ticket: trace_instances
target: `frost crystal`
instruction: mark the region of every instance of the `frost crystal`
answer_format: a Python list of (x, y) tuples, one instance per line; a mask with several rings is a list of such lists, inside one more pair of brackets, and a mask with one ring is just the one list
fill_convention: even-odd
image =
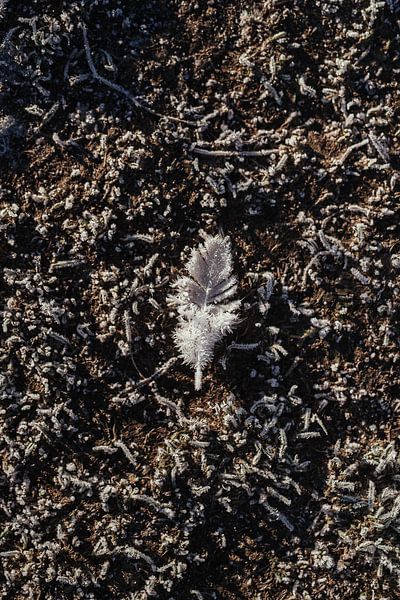
[(237, 288), (236, 279), (232, 274), (232, 260), (229, 237), (215, 236), (205, 236), (204, 243), (200, 245), (198, 249), (193, 249), (187, 266), (189, 276), (182, 276), (173, 284), (177, 291), (176, 295), (171, 298), (172, 303), (178, 308), (179, 321), (174, 336), (175, 343), (185, 363), (191, 365), (195, 370), (195, 390), (201, 389), (202, 370), (212, 359), (215, 345), (232, 327), (238, 320), (237, 311), (241, 301), (228, 301), (235, 293)]

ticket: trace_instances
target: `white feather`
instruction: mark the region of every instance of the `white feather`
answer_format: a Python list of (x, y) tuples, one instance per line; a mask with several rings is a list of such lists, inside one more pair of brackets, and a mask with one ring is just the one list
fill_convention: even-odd
[(185, 363), (193, 367), (195, 371), (195, 389), (200, 390), (203, 369), (212, 360), (215, 345), (234, 325), (239, 320), (236, 313), (241, 301), (227, 301), (235, 294), (237, 287), (236, 279), (232, 274), (232, 261), (229, 237), (215, 236), (206, 236), (204, 242), (197, 249), (193, 249), (187, 266), (189, 276), (182, 276), (175, 283), (176, 295), (169, 299), (178, 309), (178, 323), (174, 336), (175, 343)]

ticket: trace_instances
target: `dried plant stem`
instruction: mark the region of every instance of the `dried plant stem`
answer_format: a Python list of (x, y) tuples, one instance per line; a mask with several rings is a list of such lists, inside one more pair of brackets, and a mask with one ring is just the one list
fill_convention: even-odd
[(252, 151), (238, 151), (208, 150), (201, 148), (196, 147), (192, 149), (192, 152), (201, 156), (208, 157), (241, 157), (245, 158), (269, 156), (278, 152), (278, 149), (271, 149)]
[(155, 380), (162, 375), (177, 361), (177, 357), (172, 357), (151, 375), (148, 377), (139, 381), (134, 387), (136, 388), (134, 389), (139, 389), (150, 383)]
[(303, 274), (302, 283), (302, 288), (304, 289), (307, 283), (307, 280), (308, 274), (311, 268), (318, 262), (320, 258), (325, 256), (332, 255), (332, 251), (321, 251), (316, 254), (315, 254), (306, 267)]
[(99, 74), (94, 64), (88, 39), (86, 24), (82, 23), (81, 25), (86, 56), (89, 68), (94, 78), (104, 85), (124, 96), (137, 108), (157, 118), (164, 118), (170, 121), (175, 122), (182, 123), (193, 127), (197, 127), (203, 123), (199, 122), (191, 121), (163, 114), (141, 103), (136, 96), (132, 94), (120, 85), (112, 82)]
[(360, 142), (352, 145), (347, 148), (347, 149), (339, 159), (338, 161), (338, 165), (342, 165), (344, 164), (346, 160), (354, 150), (358, 149), (368, 144), (370, 140), (366, 139), (365, 139)]

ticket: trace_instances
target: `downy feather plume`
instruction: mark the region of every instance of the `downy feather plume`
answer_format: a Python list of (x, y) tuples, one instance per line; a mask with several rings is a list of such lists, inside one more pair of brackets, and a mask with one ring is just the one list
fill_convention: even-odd
[(193, 367), (195, 371), (195, 389), (200, 390), (203, 369), (212, 359), (215, 345), (232, 327), (238, 321), (237, 311), (241, 302), (230, 300), (235, 293), (237, 288), (236, 278), (232, 274), (232, 258), (229, 237), (215, 236), (204, 235), (204, 242), (197, 249), (193, 249), (187, 266), (188, 276), (182, 276), (175, 283), (176, 294), (170, 298), (171, 303), (178, 308), (178, 323), (174, 336), (175, 343), (185, 363)]

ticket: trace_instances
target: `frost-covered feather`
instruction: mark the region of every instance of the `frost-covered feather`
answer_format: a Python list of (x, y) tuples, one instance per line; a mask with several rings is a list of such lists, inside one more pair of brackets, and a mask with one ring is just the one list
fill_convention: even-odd
[(174, 286), (177, 292), (170, 300), (178, 309), (179, 320), (174, 336), (175, 343), (184, 361), (195, 369), (195, 390), (201, 389), (202, 370), (212, 360), (215, 344), (233, 327), (238, 318), (236, 313), (241, 301), (227, 301), (235, 294), (237, 287), (236, 279), (232, 274), (232, 261), (229, 237), (216, 236), (206, 236), (203, 243), (197, 249), (193, 249), (187, 266), (189, 276), (182, 276), (175, 282)]

